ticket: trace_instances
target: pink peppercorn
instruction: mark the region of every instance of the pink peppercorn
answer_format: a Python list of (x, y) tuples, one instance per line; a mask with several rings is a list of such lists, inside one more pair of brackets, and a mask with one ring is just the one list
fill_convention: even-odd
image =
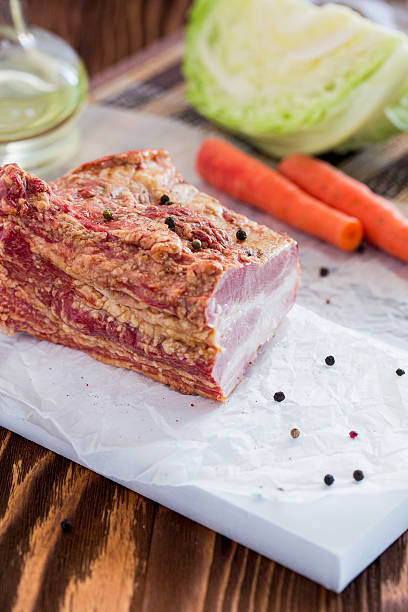
[(349, 432), (349, 434), (350, 438), (354, 439), (355, 438), (359, 435), (358, 434), (356, 431), (353, 430)]

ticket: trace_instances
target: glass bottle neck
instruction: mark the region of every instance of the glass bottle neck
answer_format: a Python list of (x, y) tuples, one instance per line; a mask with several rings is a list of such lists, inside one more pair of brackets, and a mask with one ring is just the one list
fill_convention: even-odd
[(10, 42), (26, 47), (32, 42), (32, 36), (27, 30), (24, 17), (23, 4), (21, 0), (0, 0), (0, 41), (6, 39)]

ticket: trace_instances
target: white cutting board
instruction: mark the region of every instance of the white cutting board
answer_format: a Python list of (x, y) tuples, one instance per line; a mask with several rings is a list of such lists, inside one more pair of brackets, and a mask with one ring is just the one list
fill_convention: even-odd
[[(49, 426), (49, 414), (40, 397), (34, 398), (30, 408), (12, 400), (12, 392), (7, 391), (8, 397), (0, 394), (0, 424), (54, 451), (95, 470), (265, 555), (337, 592), (341, 591), (347, 584), (408, 528), (408, 488), (399, 487), (384, 493), (375, 493), (371, 488), (359, 489), (358, 494), (348, 492), (322, 497), (307, 503), (282, 499), (265, 499), (261, 496), (236, 494), (211, 486), (148, 484), (145, 477), (131, 484), (115, 475), (114, 460), (101, 468), (101, 461), (93, 461), (91, 452), (83, 462), (74, 444), (67, 443), (60, 430)], [(342, 254), (329, 246), (289, 230), (292, 235), (300, 240), (303, 279), (298, 301), (320, 315), (385, 341), (399, 350), (408, 347), (408, 334), (406, 293), (408, 286), (407, 266), (370, 249), (362, 256)], [(72, 165), (109, 153), (148, 146), (161, 146), (169, 150), (176, 165), (186, 179), (209, 191), (199, 180), (194, 171), (194, 155), (204, 135), (199, 131), (165, 119), (137, 113), (93, 106), (85, 111), (82, 121), (83, 147)], [(288, 229), (263, 213), (259, 213), (223, 197), (225, 202), (261, 222), (268, 223), (278, 229)], [(319, 266), (327, 266), (333, 273), (322, 280), (318, 274)]]

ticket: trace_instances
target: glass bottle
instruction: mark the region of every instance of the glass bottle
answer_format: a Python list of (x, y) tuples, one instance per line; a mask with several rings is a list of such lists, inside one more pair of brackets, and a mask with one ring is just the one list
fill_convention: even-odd
[(77, 123), (79, 111), (86, 98), (87, 88), (87, 76), (84, 66), (76, 53), (68, 44), (58, 37), (40, 28), (26, 28), (20, 0), (0, 0), (0, 164), (18, 162), (24, 169), (38, 172), (43, 176), (49, 173), (55, 165), (62, 165), (74, 154), (79, 142)]

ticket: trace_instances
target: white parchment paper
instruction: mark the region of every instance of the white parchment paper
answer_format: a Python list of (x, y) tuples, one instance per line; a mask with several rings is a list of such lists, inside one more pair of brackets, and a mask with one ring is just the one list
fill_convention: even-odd
[[(21, 335), (14, 337), (0, 336), (0, 416), (14, 414), (68, 443), (79, 462), (136, 490), (141, 483), (176, 485), (194, 484), (206, 489), (295, 502), (312, 501), (324, 495), (358, 494), (408, 488), (408, 273), (408, 266), (369, 247), (363, 254), (348, 254), (294, 231), (268, 215), (225, 197), (203, 184), (194, 172), (194, 154), (206, 134), (180, 123), (146, 114), (118, 111), (94, 106), (84, 115), (84, 145), (76, 163), (107, 153), (148, 146), (164, 146), (185, 178), (212, 193), (237, 210), (275, 228), (287, 231), (299, 241), (303, 277), (297, 303), (273, 341), (264, 347), (242, 383), (225, 404), (179, 394), (136, 373), (104, 365), (79, 352)], [(358, 485), (352, 478), (354, 469), (362, 469), (367, 477)], [(321, 484), (324, 474), (332, 473), (336, 480), (331, 488)], [(272, 400), (275, 391), (283, 391), (287, 397), (281, 404)], [(330, 354), (337, 360), (333, 367), (326, 366), (323, 359)], [(291, 439), (290, 430), (295, 427), (302, 431), (299, 438)], [(327, 278), (318, 274), (322, 265), (331, 271)], [(399, 367), (407, 370), (406, 376), (398, 377), (394, 371)], [(360, 434), (353, 440), (348, 436), (351, 429)], [(97, 139), (103, 124), (103, 137)], [(19, 400), (18, 409), (12, 400)]]
[[(250, 368), (243, 382), (225, 404), (180, 394), (135, 373), (100, 364), (80, 352), (42, 342), (24, 335), (0, 338), (0, 356), (1, 360), (0, 391), (22, 402), (23, 417), (69, 443), (81, 462), (106, 475), (125, 482), (137, 490), (137, 483), (176, 485), (194, 484), (211, 490), (306, 501), (328, 493), (321, 480), (326, 473), (332, 473), (337, 478), (329, 493), (348, 492), (353, 488), (369, 491), (408, 487), (408, 376), (397, 377), (395, 369), (408, 366), (408, 355), (404, 351), (376, 342), (324, 319), (297, 305), (280, 328), (274, 341), (263, 348), (255, 365)], [(357, 486), (351, 475), (357, 467), (365, 472), (366, 480)], [(281, 403), (273, 401), (274, 393), (281, 389), (287, 398)], [(333, 354), (337, 360), (333, 367), (326, 366), (324, 357)], [(296, 426), (301, 433), (298, 439), (291, 439), (290, 430)], [(360, 434), (353, 440), (348, 436), (351, 429)], [(2, 401), (2, 410), (7, 413), (7, 401)]]

